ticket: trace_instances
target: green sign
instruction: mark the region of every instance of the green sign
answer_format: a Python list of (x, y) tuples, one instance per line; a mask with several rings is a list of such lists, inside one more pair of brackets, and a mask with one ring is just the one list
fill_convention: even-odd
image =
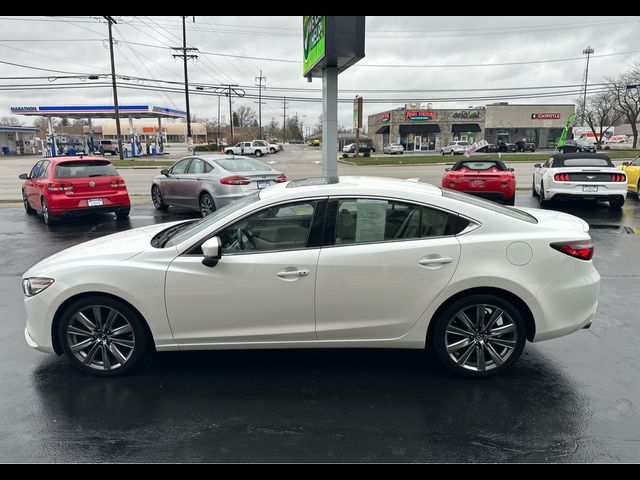
[(575, 114), (570, 114), (568, 118), (565, 126), (560, 137), (557, 142), (556, 147), (557, 148), (564, 146), (568, 132), (568, 130), (571, 126), (573, 123), (575, 119)]
[(303, 56), (303, 74), (305, 75), (319, 62), (324, 58), (326, 53), (325, 48), (325, 16), (303, 16)]

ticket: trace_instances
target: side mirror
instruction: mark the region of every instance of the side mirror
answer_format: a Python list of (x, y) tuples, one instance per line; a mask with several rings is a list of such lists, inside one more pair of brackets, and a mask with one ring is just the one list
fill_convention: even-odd
[(28, 180), (30, 178), (28, 174), (27, 173), (23, 173), (19, 175), (19, 179), (24, 180)]
[(167, 169), (162, 169), (160, 173), (165, 176), (168, 177), (169, 177), (169, 170)]
[(534, 168), (541, 168), (542, 166), (542, 165), (538, 163), (539, 164), (534, 164)]
[(219, 237), (213, 237), (204, 242), (201, 247), (204, 255), (204, 259), (202, 261), (203, 265), (210, 267), (215, 267), (220, 259), (222, 251), (221, 242)]
[[(622, 165), (625, 166), (630, 166), (630, 162), (623, 162)], [(22, 178), (22, 177), (23, 176), (19, 177)]]
[(514, 172), (514, 168), (510, 168), (508, 169), (510, 172)]
[(447, 172), (453, 170), (450, 168), (445, 168), (445, 172), (446, 170)]

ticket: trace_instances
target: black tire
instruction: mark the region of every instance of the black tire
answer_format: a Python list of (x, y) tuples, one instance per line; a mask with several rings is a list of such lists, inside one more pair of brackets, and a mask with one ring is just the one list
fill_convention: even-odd
[(128, 219), (130, 212), (130, 208), (125, 208), (127, 209), (122, 209), (116, 212), (116, 219), (121, 221), (122, 220)]
[(160, 190), (158, 186), (154, 185), (151, 193), (154, 206), (157, 210), (166, 211), (169, 207), (164, 201)]
[(622, 209), (623, 205), (624, 205), (625, 201), (624, 197), (620, 197), (615, 199), (609, 200), (609, 204), (610, 210), (612, 210), (616, 211)]
[(441, 150), (442, 157), (443, 156), (445, 156), (445, 154), (444, 150)]
[[(99, 295), (93, 295), (81, 299), (71, 304), (64, 312), (58, 327), (58, 339), (67, 357), (73, 366), (83, 372), (98, 376), (112, 376), (124, 374), (139, 364), (143, 357), (149, 339), (144, 322), (134, 310), (125, 303), (115, 298)], [(82, 313), (96, 328), (92, 329), (78, 320), (77, 314)], [(84, 349), (73, 351), (71, 346), (76, 346), (83, 337), (85, 342), (90, 342)], [(98, 308), (103, 324), (99, 327), (95, 317), (90, 314), (95, 312), (94, 307)], [(111, 311), (117, 312), (112, 321), (113, 327), (108, 330), (107, 320), (109, 320)], [(124, 327), (124, 331), (113, 336), (113, 332)], [(130, 332), (125, 328), (130, 325)], [(126, 343), (133, 346), (122, 346)], [(87, 333), (74, 333), (83, 331)], [(118, 353), (122, 359), (117, 358)], [(104, 356), (108, 359), (105, 363)], [(93, 353), (94, 357), (88, 357)]]
[(636, 194), (638, 200), (640, 201), (640, 180), (637, 185), (637, 189)]
[(544, 206), (548, 205), (549, 201), (545, 198), (544, 191), (544, 187), (542, 182), (540, 186), (540, 191), (538, 196), (540, 207), (544, 207)]
[(232, 150), (227, 150), (225, 153), (225, 154), (230, 155), (234, 155), (234, 151)]
[(23, 203), (25, 210), (26, 214), (31, 215), (32, 215), (36, 214), (36, 210), (31, 207), (29, 203), (26, 195), (24, 191), (22, 193), (23, 199)]
[(57, 222), (58, 218), (52, 215), (49, 209), (45, 198), (43, 197), (41, 198), (42, 206), (42, 210), (43, 222), (47, 225), (51, 225)]
[(271, 154), (275, 154), (276, 153), (276, 149), (275, 148), (271, 148), (270, 151)]
[(200, 210), (202, 217), (206, 217), (215, 211), (216, 209), (215, 203), (213, 199), (209, 194), (205, 192), (200, 195), (199, 202)]
[[(526, 340), (526, 324), (520, 312), (509, 301), (494, 295), (471, 295), (462, 298), (451, 304), (436, 318), (429, 343), (439, 361), (449, 370), (458, 375), (470, 378), (486, 378), (503, 372), (512, 366), (522, 353)], [(478, 328), (474, 317), (469, 317), (468, 312), (478, 312), (480, 308), (484, 308), (481, 320), (482, 328)], [(499, 336), (489, 333), (497, 331), (488, 325), (492, 320), (506, 332)], [(473, 322), (467, 327), (460, 318), (461, 311)], [(452, 351), (451, 347), (462, 342), (461, 348)], [(488, 349), (492, 349), (499, 362), (495, 360)], [(460, 334), (469, 330), (469, 334)], [(470, 365), (475, 359), (475, 366)], [(497, 319), (492, 319), (495, 314)], [(468, 354), (467, 359), (463, 358)]]
[(538, 197), (538, 194), (535, 187), (535, 176), (532, 181), (532, 196), (534, 197)]
[(514, 206), (515, 204), (515, 193), (514, 196), (511, 198), (504, 201), (504, 204), (510, 206)]
[(256, 150), (255, 153), (256, 157), (262, 157), (263, 155), (262, 151), (260, 150)]

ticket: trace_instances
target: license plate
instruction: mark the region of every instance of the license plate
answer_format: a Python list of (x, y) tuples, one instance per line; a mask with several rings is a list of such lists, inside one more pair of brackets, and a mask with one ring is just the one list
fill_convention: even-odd
[(89, 207), (102, 206), (103, 204), (103, 199), (101, 198), (98, 198), (94, 199), (88, 199), (88, 205)]
[(485, 181), (483, 180), (471, 180), (470, 183), (471, 186), (483, 186), (485, 183)]
[(258, 181), (257, 184), (258, 189), (262, 189), (267, 187), (271, 184), (270, 183), (269, 181)]
[(583, 188), (583, 192), (587, 192), (592, 193), (598, 192), (598, 186), (596, 185), (584, 185)]

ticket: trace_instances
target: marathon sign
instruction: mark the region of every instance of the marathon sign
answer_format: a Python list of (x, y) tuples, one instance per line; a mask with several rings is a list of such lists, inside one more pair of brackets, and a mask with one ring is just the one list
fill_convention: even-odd
[(11, 106), (10, 109), (12, 113), (20, 113), (35, 112), (39, 111), (38, 107), (36, 106)]
[(559, 113), (532, 113), (531, 115), (531, 119), (538, 120), (560, 120), (561, 118), (561, 114)]
[(406, 120), (416, 121), (425, 120), (433, 120), (435, 117), (435, 112), (431, 111), (407, 111), (405, 115)]

